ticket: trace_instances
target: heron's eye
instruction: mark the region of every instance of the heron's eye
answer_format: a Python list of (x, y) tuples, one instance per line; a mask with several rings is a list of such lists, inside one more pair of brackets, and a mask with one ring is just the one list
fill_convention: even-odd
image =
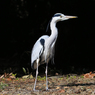
[(62, 18), (61, 14), (60, 17), (61, 18)]

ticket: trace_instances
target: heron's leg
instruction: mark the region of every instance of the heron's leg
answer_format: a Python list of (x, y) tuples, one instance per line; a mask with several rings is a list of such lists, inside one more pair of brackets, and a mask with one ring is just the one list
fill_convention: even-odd
[(47, 51), (45, 56), (46, 68), (46, 72), (45, 70), (46, 76), (46, 90), (48, 90), (48, 85), (47, 76), (48, 64), (46, 58), (47, 60)]
[(46, 90), (48, 90), (48, 86), (47, 75), (48, 63), (46, 63), (46, 72), (45, 70), (46, 76)]
[(35, 90), (37, 80), (38, 72), (38, 67), (39, 59), (37, 59), (37, 64), (36, 75), (36, 79), (35, 80), (34, 89), (32, 90), (37, 91), (39, 90)]

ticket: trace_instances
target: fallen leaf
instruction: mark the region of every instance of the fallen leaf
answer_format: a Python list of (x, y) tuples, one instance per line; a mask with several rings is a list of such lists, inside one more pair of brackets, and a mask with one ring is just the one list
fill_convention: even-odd
[(35, 86), (38, 87), (40, 86)]
[(8, 81), (11, 81), (11, 78), (7, 78), (4, 80)]
[(64, 89), (70, 88), (66, 86), (65, 85)]
[(58, 76), (60, 74), (56, 73), (54, 74)]
[(60, 87), (56, 87), (56, 89), (60, 89)]
[(11, 79), (15, 79), (17, 77), (13, 76), (10, 76)]
[(31, 75), (28, 77), (31, 79), (34, 77)]
[(66, 91), (63, 89), (58, 92), (63, 93)]
[(4, 77), (8, 76), (6, 75), (8, 74), (4, 73)]
[(55, 93), (52, 93), (52, 95), (55, 95)]
[(0, 77), (1, 78), (3, 78), (5, 76), (3, 75), (1, 76)]
[(26, 79), (27, 77), (28, 79), (29, 75), (24, 75), (26, 76), (22, 76), (22, 78)]
[(90, 73), (84, 74), (84, 78), (94, 78), (95, 77), (95, 73), (94, 75), (91, 71)]
[(46, 86), (46, 84), (43, 84), (43, 86)]
[(27, 90), (32, 90), (32, 88), (31, 87), (27, 87)]

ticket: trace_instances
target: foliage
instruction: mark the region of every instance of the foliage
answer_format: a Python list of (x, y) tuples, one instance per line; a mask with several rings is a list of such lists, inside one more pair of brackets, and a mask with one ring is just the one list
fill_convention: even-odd
[(13, 74), (12, 72), (12, 76), (16, 77), (17, 73)]
[(26, 74), (26, 69), (24, 67), (22, 68), (24, 73)]
[(1, 82), (0, 84), (0, 88), (1, 90), (5, 88), (7, 85), (8, 87), (8, 84)]
[(40, 81), (45, 80), (47, 78), (45, 76), (43, 77), (38, 76), (37, 79)]

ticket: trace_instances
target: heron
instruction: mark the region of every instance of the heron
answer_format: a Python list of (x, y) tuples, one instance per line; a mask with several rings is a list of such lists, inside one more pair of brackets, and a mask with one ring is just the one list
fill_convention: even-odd
[(35, 91), (39, 91), (35, 89), (37, 80), (38, 73), (38, 69), (39, 65), (46, 63), (44, 64), (46, 64), (46, 68), (45, 72), (46, 76), (46, 90), (48, 90), (48, 85), (47, 76), (48, 64), (51, 59), (54, 64), (55, 45), (58, 35), (58, 30), (56, 26), (56, 24), (57, 22), (67, 20), (71, 18), (77, 18), (77, 16), (71, 16), (65, 15), (61, 13), (58, 13), (54, 14), (54, 15), (50, 21), (47, 27), (47, 30), (50, 25), (50, 28), (51, 32), (50, 36), (46, 35), (41, 36), (36, 42), (33, 47), (31, 54), (31, 67), (34, 69), (36, 69), (36, 77), (33, 90)]

